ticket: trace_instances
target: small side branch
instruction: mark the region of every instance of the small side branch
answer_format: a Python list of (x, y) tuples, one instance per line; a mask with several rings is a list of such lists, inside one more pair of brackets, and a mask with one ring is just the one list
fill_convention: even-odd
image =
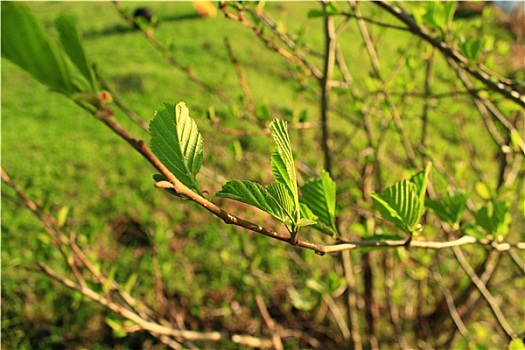
[(413, 18), (401, 8), (391, 4), (387, 1), (374, 1), (374, 4), (384, 9), (406, 25), (409, 30), (414, 34), (420, 37), (439, 50), (444, 56), (453, 60), (464, 70), (488, 87), (508, 99), (525, 108), (525, 97), (520, 93), (487, 72), (478, 67), (470, 65), (467, 59), (445, 42), (440, 40), (434, 36), (425, 28), (417, 24)]

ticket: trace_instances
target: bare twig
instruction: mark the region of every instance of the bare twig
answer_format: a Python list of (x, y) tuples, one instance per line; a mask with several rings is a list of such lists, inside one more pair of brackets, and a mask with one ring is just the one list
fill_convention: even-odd
[(427, 146), (428, 136), (428, 118), (430, 107), (431, 101), (428, 97), (432, 94), (433, 77), (434, 71), (433, 73), (434, 61), (434, 50), (431, 54), (427, 60), (425, 80), (424, 87), (424, 91), (427, 97), (425, 100), (423, 108), (422, 117), (422, 123), (421, 140), (420, 142), (424, 148)]
[(111, 93), (113, 102), (135, 123), (140, 126), (143, 130), (148, 131), (149, 129), (148, 124), (134, 112), (130, 109), (123, 103), (115, 92), (115, 91), (110, 88), (108, 83), (105, 80), (99, 73), (95, 65), (93, 68), (97, 80), (103, 88)]
[(224, 43), (228, 53), (228, 55), (233, 64), (238, 78), (239, 84), (243, 92), (245, 100), (244, 104), (248, 110), (252, 115), (255, 113), (255, 108), (253, 102), (253, 98), (244, 73), (243, 69), (234, 52), (229, 40), (226, 36), (224, 39)]
[(374, 1), (374, 4), (384, 9), (405, 24), (412, 33), (422, 38), (440, 51), (444, 56), (453, 60), (465, 71), (494, 91), (502, 95), (509, 100), (514, 102), (525, 108), (525, 98), (517, 91), (513, 89), (493, 75), (489, 74), (486, 70), (482, 69), (471, 64), (465, 57), (455, 50), (447, 43), (436, 38), (429, 30), (422, 26), (417, 24), (415, 20), (399, 6), (392, 5), (387, 1)]
[(320, 57), (324, 57), (324, 55), (315, 52), (311, 49), (305, 46), (299, 47), (294, 40), (288, 33), (278, 29), (277, 25), (271, 18), (267, 16), (264, 12), (254, 11), (249, 8), (247, 9), (251, 14), (257, 18), (279, 38), (309, 69), (313, 74), (313, 75), (319, 79), (321, 77), (321, 73), (317, 67), (301, 52), (301, 49), (312, 54)]
[(395, 282), (394, 280), (395, 278), (394, 274), (395, 270), (393, 252), (385, 252), (383, 264), (384, 268), (385, 280), (385, 294), (387, 306), (389, 313), (390, 319), (394, 332), (394, 336), (397, 340), (402, 350), (403, 349), (408, 349), (409, 347), (405, 337), (404, 332), (401, 326), (400, 321), (399, 309), (398, 308), (394, 301), (393, 294), (393, 289)]
[(468, 331), (465, 326), (457, 310), (452, 293), (450, 291), (446, 286), (445, 282), (443, 278), (436, 265), (432, 265), (431, 269), (434, 277), (446, 301), (447, 306), (450, 314), (457, 328), (463, 337), (468, 338)]
[(66, 278), (60, 276), (54, 271), (46, 265), (40, 262), (38, 264), (44, 273), (69, 288), (77, 291), (94, 301), (133, 322), (149, 333), (174, 337), (188, 340), (211, 341), (220, 341), (229, 340), (237, 344), (257, 348), (268, 348), (272, 346), (272, 341), (268, 339), (254, 337), (249, 335), (237, 334), (230, 335), (219, 332), (199, 332), (187, 330), (179, 330), (163, 326), (157, 323), (145, 320), (136, 313), (117, 304), (107, 298), (101, 296), (90, 288), (81, 286)]
[(503, 138), (499, 133), (493, 124), (492, 120), (488, 116), (488, 111), (490, 111), (503, 127), (510, 131), (515, 133), (521, 151), (525, 153), (525, 142), (520, 135), (522, 135), (511, 122), (487, 99), (481, 96), (478, 90), (474, 89), (473, 85), (469, 80), (465, 73), (457, 67), (453, 60), (449, 58), (447, 61), (454, 70), (462, 83), (472, 97), (474, 102), (479, 110), (484, 123), (486, 125), (487, 129), (494, 140), (500, 147), (504, 145), (505, 142)]
[(268, 328), (272, 334), (272, 338), (274, 349), (278, 350), (282, 350), (284, 349), (281, 338), (278, 331), (276, 333), (276, 325), (275, 321), (271, 317), (269, 313), (263, 298), (259, 295), (256, 295), (255, 300), (258, 307), (260, 313)]
[(259, 28), (247, 19), (243, 11), (239, 11), (238, 15), (236, 15), (227, 11), (226, 8), (221, 8), (226, 18), (236, 21), (240, 23), (254, 32), (257, 37), (265, 44), (268, 49), (277, 53), (298, 66), (304, 70), (307, 74), (315, 77), (318, 79), (320, 78), (320, 74), (316, 68), (309, 65), (309, 62), (305, 61), (303, 57), (298, 55), (294, 52), (290, 52), (286, 50), (278, 45), (268, 37), (264, 35), (260, 28)]
[(517, 337), (517, 335), (510, 325), (508, 323), (497, 302), (492, 295), (486, 286), (469, 264), (460, 248), (456, 246), (452, 248), (453, 251), (458, 261), (462, 267), (469, 276), (472, 281), (476, 286), (490, 306), (490, 308), (494, 315), (500, 326), (504, 331), (507, 336), (509, 341)]
[[(194, 83), (205, 91), (218, 97), (221, 101), (227, 105), (233, 104), (233, 101), (220, 89), (207, 83), (199, 78), (192, 70), (184, 65), (175, 58), (173, 57), (172, 53), (167, 51), (161, 43), (159, 43), (152, 33), (139, 28), (140, 31), (144, 36), (157, 51), (162, 54), (164, 58), (168, 63), (182, 72)], [(113, 3), (121, 16), (129, 25), (133, 26), (134, 22), (132, 18), (124, 11), (119, 2), (114, 0)]]

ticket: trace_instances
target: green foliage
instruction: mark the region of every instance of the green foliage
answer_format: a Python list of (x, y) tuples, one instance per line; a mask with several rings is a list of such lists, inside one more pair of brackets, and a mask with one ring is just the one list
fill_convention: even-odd
[(75, 21), (71, 16), (63, 15), (57, 18), (55, 24), (58, 31), (62, 47), (58, 47), (47, 35), (33, 16), (25, 7), (12, 2), (2, 2), (2, 12), (10, 15), (2, 16), (2, 56), (10, 60), (52, 90), (72, 98), (77, 104), (93, 113), (105, 103), (104, 99), (98, 96), (95, 76), (86, 56)]
[(484, 229), (489, 234), (504, 237), (509, 233), (509, 226), (511, 219), (509, 211), (510, 207), (508, 201), (489, 201), (489, 203), (479, 209), (476, 213), (476, 224)]
[(97, 90), (97, 84), (94, 72), (85, 52), (81, 39), (80, 33), (77, 27), (75, 18), (70, 15), (62, 14), (56, 19), (55, 24), (59, 34), (59, 39), (66, 54), (82, 75), (89, 86), (82, 87), (81, 91), (89, 91), (95, 93)]
[(61, 51), (49, 39), (47, 35), (31, 13), (25, 7), (13, 2), (2, 2), (2, 34), (2, 56), (8, 59), (26, 71), (39, 81), (53, 90), (69, 96), (75, 92), (72, 75), (66, 64), (65, 59)]
[(336, 185), (327, 171), (323, 171), (320, 179), (311, 180), (301, 187), (301, 203), (304, 203), (311, 211), (315, 216), (318, 221), (313, 227), (322, 232), (332, 235), (337, 234), (337, 229), (335, 224), (336, 210)]
[(194, 120), (190, 118), (188, 107), (182, 102), (175, 105), (166, 102), (156, 110), (153, 118), (150, 124), (151, 144), (151, 148), (153, 152), (172, 173), (185, 185), (197, 193), (201, 194), (200, 187), (196, 179), (196, 177), (200, 169), (203, 157), (203, 139)]
[(426, 11), (422, 18), (425, 24), (432, 28), (438, 29), (442, 31), (447, 31), (450, 27), (453, 21), (454, 14), (457, 6), (455, 2), (433, 2), (425, 2), (424, 4), (426, 7)]
[(432, 165), (429, 163), (424, 171), (419, 172), (413, 176), (410, 180), (402, 180), (387, 188), (381, 194), (375, 193), (369, 194), (374, 200), (376, 206), (383, 218), (391, 222), (398, 228), (407, 233), (412, 234), (420, 229), (420, 219), (425, 207), (425, 195), (428, 177)]
[(427, 200), (426, 206), (435, 214), (442, 220), (446, 222), (451, 225), (454, 229), (458, 229), (461, 218), (463, 213), (466, 208), (467, 202), (467, 195), (461, 192), (450, 192), (440, 200)]
[(515, 338), (510, 342), (508, 346), (508, 350), (525, 350), (525, 345), (522, 339), (518, 338)]
[(256, 207), (268, 213), (283, 222), (295, 239), (297, 231), (300, 227), (317, 224), (310, 212), (302, 210), (299, 201), (299, 196), (294, 161), (286, 122), (280, 119), (275, 119), (270, 123), (269, 127), (276, 146), (271, 157), (271, 168), (276, 182), (269, 185), (265, 188), (259, 184), (248, 181), (233, 180), (226, 183), (216, 196), (230, 198)]
[[(319, 325), (319, 286), (307, 280), (313, 276), (326, 292), (327, 276), (337, 275), (332, 257), (320, 258), (307, 251), (299, 250), (301, 266), (290, 258), (290, 251), (276, 242), (251, 234), (244, 234), (187, 207), (187, 202), (173, 201), (151, 189), (148, 165), (101, 125), (85, 118), (68, 118), (79, 111), (62, 96), (51, 94), (41, 85), (33, 83), (8, 60), (2, 60), (2, 146), (11, 151), (3, 153), (2, 164), (44, 208), (78, 233), (78, 241), (105, 274), (118, 265), (116, 280), (150, 305), (154, 305), (155, 277), (149, 252), (130, 249), (116, 244), (110, 227), (113, 219), (123, 213), (141, 221), (146, 232), (155, 232), (156, 250), (165, 293), (173, 301), (182, 304), (181, 312), (191, 313), (187, 319), (192, 325), (231, 330), (237, 316), (205, 318), (216, 311), (228, 310), (228, 291), (251, 315), (259, 315), (252, 298), (254, 290), (260, 291), (287, 317), (293, 315), (293, 328), (309, 321), (318, 331), (334, 334), (339, 330), (327, 318)], [(10, 191), (3, 188), (2, 215), (2, 341), (5, 348), (107, 348), (109, 342), (125, 348), (160, 345), (153, 337), (133, 342), (139, 331), (120, 339), (104, 322), (108, 311), (26, 269), (39, 260), (58, 266), (63, 256), (50, 253), (52, 242), (34, 219), (9, 200)], [(196, 88), (186, 76), (162, 63), (161, 55), (154, 55), (144, 38), (115, 23), (115, 12), (110, 3), (26, 3), (44, 24), (52, 24), (56, 13), (65, 10), (75, 13), (80, 27), (85, 29), (85, 48), (91, 57), (104, 58), (99, 71), (139, 115), (147, 116), (160, 100), (183, 95), (188, 105), (200, 106), (199, 114), (213, 104), (217, 111), (217, 123), (236, 129), (257, 130), (242, 118), (243, 106), (235, 103), (222, 107), (214, 97)], [(223, 19), (169, 20), (171, 10), (183, 16), (191, 13), (191, 3), (151, 3), (155, 11), (165, 16), (155, 34), (162, 42), (177, 33), (172, 49), (183, 64), (211, 85), (220, 84), (231, 97), (242, 94), (221, 43), (225, 31), (231, 38), (247, 73), (255, 101), (268, 101), (260, 115), (266, 125), (275, 110), (303, 108), (315, 123), (318, 99), (301, 98), (293, 92), (289, 65), (261, 48), (249, 34)], [(459, 94), (433, 104), (429, 116), (429, 155), (445, 165), (460, 187), (468, 188), (480, 178), (487, 183), (495, 174), (494, 151), (475, 108)], [(334, 92), (330, 142), (342, 153), (337, 153), (338, 198), (344, 224), (358, 215), (350, 206), (360, 205), (359, 182), (365, 144), (362, 129), (348, 125), (362, 119), (372, 93), (356, 99), (350, 112), (345, 90)], [(203, 156), (206, 166), (229, 178), (242, 167), (244, 177), (266, 182), (267, 137), (238, 137), (215, 132), (214, 124), (198, 123), (208, 145), (236, 143), (243, 146), (243, 162), (254, 166), (237, 165), (230, 153), (219, 147)], [(394, 274), (393, 299), (385, 301), (381, 276), (374, 275), (378, 304), (411, 305), (413, 287), (410, 270), (422, 255), (437, 264), (431, 252), (395, 250), (394, 254), (406, 254), (389, 272)], [(323, 32), (309, 23), (318, 23), (320, 19), (305, 20), (305, 13), (319, 3), (266, 3), (277, 15), (287, 19), (286, 27), (303, 31), (304, 45), (317, 50)], [(389, 87), (404, 94), (418, 93), (423, 85), (425, 45), (418, 45), (409, 55), (412, 71), (400, 65), (399, 75), (391, 74)], [(381, 67), (389, 69), (413, 37), (371, 25), (375, 44), (380, 50)], [(407, 166), (401, 146), (391, 141), (391, 127), (385, 131), (386, 147), (380, 166), (382, 180), (395, 182)], [(303, 170), (298, 160), (312, 166), (317, 159), (317, 133), (312, 130), (295, 130), (291, 139), (300, 134), (293, 148), (299, 170)], [(515, 300), (519, 271), (504, 258), (497, 272), (498, 300)], [(406, 112), (403, 117), (409, 140), (417, 144), (422, 99), (392, 97)], [(461, 90), (444, 69), (444, 60), (437, 60), (435, 68), (436, 80), (431, 89), (437, 94)], [(368, 93), (363, 77), (370, 74), (361, 55), (347, 56), (355, 87)], [(360, 53), (359, 33), (351, 25), (340, 35), (342, 54)], [(507, 341), (494, 331), (483, 338), (471, 331), (467, 343), (480, 348), (496, 348)], [(474, 324), (485, 330), (496, 329), (489, 308), (478, 308), (469, 319), (469, 332)], [(457, 266), (443, 255), (439, 265), (448, 286), (457, 286)], [(301, 217), (322, 223), (305, 202), (303, 188), (299, 189)], [(390, 231), (381, 224), (360, 231), (366, 240), (400, 239), (389, 235), (366, 236), (366, 232)], [(386, 348), (394, 338), (388, 324), (380, 320), (378, 335)], [(370, 4), (360, 4), (364, 16), (382, 21), (388, 18)], [(523, 213), (519, 190), (514, 192), (508, 212)], [(286, 185), (274, 183), (264, 188), (275, 196), (288, 192)], [(505, 315), (519, 328), (522, 311), (513, 308)], [(450, 185), (437, 171), (432, 178), (437, 191)], [(509, 230), (511, 235), (523, 233), (521, 221), (514, 219)], [(479, 157), (471, 160), (461, 145), (471, 143)], [(454, 124), (459, 119), (466, 136), (460, 144)], [(289, 294), (275, 298), (273, 292), (284, 283)], [(402, 329), (410, 329), (415, 319), (408, 317), (401, 320)], [(237, 348), (227, 342), (202, 345), (206, 347)], [(63, 56), (72, 71), (78, 67), (63, 50)], [(290, 302), (311, 314), (290, 312)], [(519, 136), (511, 131), (513, 150), (519, 143)], [(497, 64), (489, 67), (503, 74), (506, 65)], [(251, 207), (245, 213), (256, 221), (260, 219)], [(376, 78), (371, 92), (385, 88)], [(475, 258), (485, 251), (477, 247), (469, 251)], [(477, 163), (480, 175), (469, 169), (470, 161)], [(116, 117), (127, 127), (132, 125), (116, 111)], [(379, 126), (386, 118), (372, 120), (372, 130)], [(432, 281), (426, 290), (440, 297)], [(341, 289), (331, 295), (339, 305)], [(392, 252), (378, 252), (370, 256), (380, 258)], [(115, 320), (122, 330), (130, 329), (120, 320)], [(342, 119), (335, 112), (338, 108), (347, 113)], [(139, 137), (147, 137), (141, 130), (131, 130)], [(8, 19), (7, 11), (3, 11), (2, 28)], [(496, 46), (510, 45), (499, 38)], [(482, 238), (488, 233), (476, 225)], [(437, 346), (432, 339), (425, 339), (429, 346)], [(462, 293), (463, 283), (452, 291)], [(199, 185), (210, 179), (199, 176)], [(19, 160), (31, 158), (31, 166)], [(362, 250), (351, 254), (358, 259)], [(362, 297), (360, 285), (358, 281), (358, 297)], [(382, 263), (374, 259), (373, 268)], [(252, 52), (257, 47), (256, 63)], [(70, 207), (67, 217), (62, 209)], [(342, 228), (354, 234), (354, 228)], [(10, 33), (2, 29), (2, 37)]]
[(326, 3), (326, 7), (322, 10), (314, 9), (310, 10), (307, 15), (309, 19), (310, 18), (322, 17), (331, 16), (337, 14), (340, 12), (333, 1), (330, 1)]
[[(241, 180), (232, 180), (223, 185), (222, 190), (216, 194), (216, 196), (228, 198), (242, 202), (256, 207), (266, 212), (279, 220), (284, 222), (289, 214), (289, 206), (283, 207), (275, 198), (276, 188), (271, 192), (275, 192), (271, 195), (270, 191), (259, 184), (251, 181)], [(284, 185), (280, 184), (272, 184), (278, 187), (284, 189)]]
[(481, 39), (479, 38), (467, 38), (461, 42), (459, 46), (460, 50), (461, 53), (471, 62), (475, 62), (478, 58), (481, 51)]

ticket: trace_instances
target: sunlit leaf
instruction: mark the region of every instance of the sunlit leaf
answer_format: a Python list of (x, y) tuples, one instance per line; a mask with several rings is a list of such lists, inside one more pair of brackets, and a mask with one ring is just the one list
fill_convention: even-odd
[(458, 192), (453, 193), (449, 193), (440, 200), (428, 200), (426, 204), (427, 207), (442, 220), (446, 222), (452, 226), (457, 228), (457, 226), (461, 219), (463, 213), (466, 208), (467, 201), (467, 197), (464, 193)]
[(26, 8), (14, 2), (1, 1), (2, 10), (1, 33), (1, 48), (2, 56), (8, 59), (30, 74), (36, 79), (54, 91), (61, 93), (68, 96), (76, 92), (73, 86), (72, 75), (60, 50), (49, 40), (48, 36), (43, 30), (41, 26)]
[(285, 185), (294, 204), (296, 217), (291, 219), (296, 222), (299, 220), (299, 203), (297, 182), (296, 178), (296, 174), (290, 141), (287, 129), (287, 123), (280, 119), (275, 119), (270, 123), (269, 127), (273, 138), (276, 144), (276, 150), (272, 153), (271, 164), (272, 172), (277, 182)]
[(525, 345), (523, 340), (519, 338), (515, 338), (510, 342), (508, 346), (508, 350), (525, 350)]
[(155, 112), (154, 119), (150, 122), (151, 148), (153, 152), (170, 171), (186, 186), (200, 194), (201, 192), (196, 177), (200, 169), (203, 157), (203, 140), (201, 135), (194, 120), (190, 118), (188, 107), (182, 102), (175, 106), (169, 103), (162, 104)]
[(509, 231), (509, 226), (511, 219), (509, 211), (510, 204), (506, 201), (494, 202), (490, 201), (488, 204), (479, 209), (476, 213), (476, 224), (483, 228), (487, 233), (495, 235), (506, 236)]
[(492, 191), (488, 185), (482, 182), (477, 182), (475, 185), (475, 189), (477, 194), (482, 198), (488, 200), (492, 198), (494, 196), (493, 195)]
[(265, 187), (270, 194), (277, 202), (283, 210), (286, 215), (291, 219), (295, 217), (294, 211), (296, 210), (293, 200), (290, 196), (287, 190), (286, 186), (280, 183), (274, 183)]
[(222, 189), (215, 196), (228, 198), (242, 202), (256, 207), (266, 212), (281, 221), (284, 221), (286, 217), (282, 207), (270, 193), (266, 188), (259, 184), (254, 182), (242, 180), (232, 180), (223, 185)]
[(416, 231), (420, 228), (419, 222), (424, 210), (425, 200), (425, 196), (428, 178), (431, 168), (431, 163), (428, 163), (424, 171), (419, 172), (410, 178), (410, 180), (403, 180), (386, 189), (380, 194), (371, 192), (370, 196), (374, 199), (375, 205), (382, 217), (396, 225), (400, 229), (410, 234)]
[(71, 16), (62, 14), (56, 19), (55, 24), (59, 34), (59, 38), (65, 51), (73, 63), (78, 69), (90, 86), (90, 91), (96, 94), (97, 86), (95, 76), (92, 68), (88, 60), (83, 46), (81, 41), (81, 37), (76, 24), (75, 18)]
[(319, 221), (326, 225), (332, 234), (336, 232), (335, 221), (336, 195), (336, 187), (335, 183), (327, 172), (323, 171), (321, 178), (310, 181), (301, 187), (301, 202), (308, 206)]
[(420, 204), (416, 185), (408, 180), (402, 180), (385, 190), (382, 194), (372, 193), (369, 195), (374, 199), (376, 207), (384, 218), (393, 223), (400, 229), (408, 233), (414, 232), (419, 221)]

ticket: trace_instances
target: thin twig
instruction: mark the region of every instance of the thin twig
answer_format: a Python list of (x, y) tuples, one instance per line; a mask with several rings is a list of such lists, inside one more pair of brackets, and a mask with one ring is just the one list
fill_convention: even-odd
[(437, 267), (433, 263), (431, 269), (433, 276), (436, 281), (438, 286), (443, 294), (446, 301), (449, 312), (457, 328), (463, 337), (468, 338), (468, 331), (465, 326), (457, 310), (452, 293), (450, 291), (446, 286), (442, 276)]
[(453, 251), (457, 259), (461, 266), (469, 276), (472, 281), (476, 286), (490, 306), (490, 308), (499, 324), (506, 334), (509, 341), (517, 337), (517, 335), (510, 325), (508, 323), (497, 302), (492, 295), (483, 282), (469, 264), (460, 248), (456, 246), (452, 248)]
[(279, 334), (276, 330), (277, 325), (271, 317), (265, 304), (264, 300), (261, 295), (257, 294), (255, 298), (256, 303), (258, 307), (260, 313), (268, 328), (272, 334), (272, 340), (274, 349), (278, 350), (282, 350), (284, 349), (281, 338)]
[(226, 12), (226, 8), (221, 8), (226, 18), (236, 21), (240, 23), (249, 29), (253, 31), (258, 38), (265, 44), (268, 49), (277, 53), (298, 66), (304, 70), (307, 74), (315, 77), (319, 80), (319, 72), (312, 67), (311, 67), (300, 57), (295, 53), (291, 53), (278, 45), (268, 37), (264, 35), (260, 28), (248, 20), (245, 15), (243, 11), (239, 11), (238, 15), (233, 14), (227, 11)]
[(228, 55), (233, 64), (238, 78), (239, 84), (244, 95), (244, 103), (248, 111), (253, 115), (255, 114), (255, 108), (253, 102), (253, 98), (249, 87), (243, 70), (241, 65), (234, 52), (229, 40), (226, 36), (224, 39), (224, 43), (228, 53)]
[(520, 147), (521, 151), (525, 153), (525, 142), (520, 135), (522, 134), (517, 130), (515, 126), (511, 124), (507, 117), (506, 117), (487, 99), (482, 97), (478, 90), (474, 89), (473, 85), (463, 71), (458, 68), (452, 59), (447, 59), (448, 64), (450, 65), (464, 86), (472, 97), (474, 102), (478, 108), (489, 133), (497, 144), (501, 147), (505, 144), (503, 137), (499, 135), (499, 133), (488, 116), (487, 110), (491, 112), (492, 114), (500, 123), (504, 127), (509, 131), (514, 133)]
[(384, 9), (405, 24), (412, 33), (422, 38), (440, 51), (444, 56), (453, 60), (465, 71), (494, 91), (502, 95), (509, 100), (514, 102), (525, 108), (525, 97), (517, 91), (513, 89), (499, 79), (482, 69), (471, 64), (465, 57), (455, 50), (447, 43), (437, 38), (426, 28), (418, 24), (411, 16), (398, 6), (393, 5), (386, 1), (373, 1), (374, 4)]
[(430, 106), (432, 99), (428, 98), (432, 93), (433, 78), (434, 70), (433, 72), (434, 62), (434, 49), (430, 56), (427, 60), (426, 71), (424, 86), (424, 91), (427, 97), (424, 101), (422, 116), (422, 125), (421, 138), (420, 142), (424, 148), (427, 146), (428, 138), (428, 122)]
[[(271, 18), (267, 16), (264, 12), (254, 11), (248, 7), (248, 10), (253, 16), (257, 18), (279, 38), (296, 56), (309, 70), (317, 79), (321, 78), (321, 73), (317, 67), (302, 53), (299, 47), (291, 37), (288, 33), (278, 29), (277, 25)], [(302, 47), (302, 48), (312, 53), (312, 50), (306, 47)]]
[[(227, 105), (232, 105), (233, 101), (220, 89), (207, 83), (199, 78), (192, 70), (184, 65), (175, 58), (173, 57), (172, 53), (167, 51), (163, 45), (154, 37), (153, 33), (145, 31), (141, 28), (138, 29), (156, 50), (163, 55), (164, 58), (168, 63), (182, 72), (193, 82), (207, 92), (218, 97), (221, 101)], [(133, 26), (134, 24), (133, 18), (128, 15), (121, 6), (119, 1), (112, 0), (115, 7), (121, 16), (129, 25)]]
[(187, 330), (179, 330), (163, 326), (157, 323), (145, 320), (137, 314), (130, 310), (122, 307), (107, 298), (101, 296), (89, 287), (83, 287), (66, 278), (60, 276), (53, 270), (42, 262), (37, 263), (44, 273), (65, 286), (81, 293), (85, 296), (136, 324), (149, 333), (175, 337), (188, 340), (213, 341), (219, 341), (230, 340), (237, 344), (257, 348), (268, 348), (272, 346), (272, 341), (268, 339), (254, 337), (249, 335), (237, 334), (230, 335), (219, 332), (199, 332)]
[(113, 89), (110, 88), (108, 83), (105, 80), (99, 73), (94, 65), (93, 70), (97, 80), (104, 89), (110, 92), (113, 102), (135, 123), (140, 126), (143, 130), (148, 131), (149, 129), (148, 123), (141, 118), (134, 112), (125, 105), (118, 96)]

